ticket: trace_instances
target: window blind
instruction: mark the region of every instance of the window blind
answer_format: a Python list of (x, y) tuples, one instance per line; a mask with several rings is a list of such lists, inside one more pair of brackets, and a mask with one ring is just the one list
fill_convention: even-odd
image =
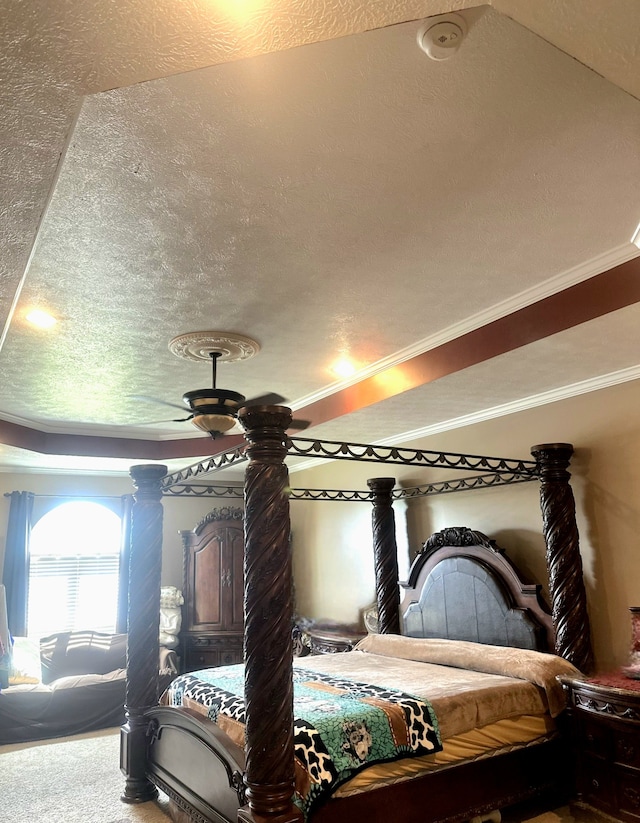
[(119, 573), (119, 553), (96, 555), (46, 555), (32, 556), (30, 562), (30, 579), (28, 613), (29, 635), (39, 637), (55, 632), (84, 630), (88, 628), (109, 633), (115, 632), (117, 596)]

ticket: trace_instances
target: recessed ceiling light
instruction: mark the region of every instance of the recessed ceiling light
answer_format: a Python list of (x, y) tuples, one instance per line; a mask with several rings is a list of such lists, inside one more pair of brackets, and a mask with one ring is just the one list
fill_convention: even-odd
[(635, 245), (639, 248), (640, 248), (640, 225), (639, 223), (637, 228), (635, 232), (631, 239), (631, 243)]
[(33, 309), (25, 315), (26, 320), (31, 324), (42, 329), (50, 329), (57, 323), (57, 319), (47, 312), (39, 309)]
[(356, 365), (348, 358), (343, 356), (331, 366), (331, 371), (337, 376), (341, 378), (347, 378), (353, 375), (356, 371)]

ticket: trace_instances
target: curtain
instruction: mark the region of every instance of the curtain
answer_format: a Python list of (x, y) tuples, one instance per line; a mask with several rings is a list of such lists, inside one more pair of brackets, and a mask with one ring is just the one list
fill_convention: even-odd
[(131, 551), (131, 527), (132, 517), (133, 495), (122, 495), (122, 510), (121, 514), (122, 524), (121, 550), (120, 555), (118, 600), (116, 627), (116, 633), (126, 633), (128, 628), (129, 575), (129, 567)]
[(27, 630), (28, 583), (29, 577), (29, 543), (34, 495), (29, 492), (19, 492), (15, 491), (10, 494), (10, 504), (5, 551), (3, 574), (3, 582), (6, 588), (7, 610), (9, 630), (12, 636), (26, 636)]

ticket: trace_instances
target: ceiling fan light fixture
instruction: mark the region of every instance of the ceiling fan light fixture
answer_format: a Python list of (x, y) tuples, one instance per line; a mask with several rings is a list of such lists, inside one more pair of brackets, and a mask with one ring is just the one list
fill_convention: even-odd
[(203, 412), (208, 412), (207, 407), (215, 407), (223, 413), (225, 409), (234, 413), (244, 402), (245, 398), (242, 394), (229, 390), (208, 388), (206, 389), (200, 389), (187, 392), (183, 395), (183, 402), (193, 411), (199, 410)]
[(227, 414), (213, 413), (196, 413), (192, 419), (193, 425), (203, 431), (212, 435), (221, 434), (226, 432), (233, 428), (236, 424), (236, 418)]

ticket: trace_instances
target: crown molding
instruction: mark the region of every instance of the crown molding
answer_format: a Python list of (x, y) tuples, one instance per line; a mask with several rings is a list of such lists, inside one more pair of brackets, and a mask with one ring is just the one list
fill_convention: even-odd
[(549, 404), (623, 383), (640, 379), (640, 365), (639, 365), (562, 387), (498, 406), (476, 412), (411, 431), (379, 441), (377, 445), (391, 446), (455, 429)]
[[(516, 413), (631, 381), (640, 379), (640, 365), (638, 365), (534, 395), (466, 415), (433, 424), (376, 441), (374, 445), (391, 447), (406, 444), (416, 440)], [(318, 461), (309, 459), (288, 468), (293, 473), (318, 466)], [(327, 458), (323, 463), (332, 462)]]
[(354, 385), (389, 368), (400, 364), (418, 355), (431, 350), (546, 298), (563, 291), (568, 288), (640, 256), (640, 248), (629, 242), (608, 251), (567, 270), (541, 283), (445, 329), (421, 340), (359, 371), (346, 380), (335, 382), (297, 401), (291, 406), (294, 411), (330, 396), (336, 392)]

